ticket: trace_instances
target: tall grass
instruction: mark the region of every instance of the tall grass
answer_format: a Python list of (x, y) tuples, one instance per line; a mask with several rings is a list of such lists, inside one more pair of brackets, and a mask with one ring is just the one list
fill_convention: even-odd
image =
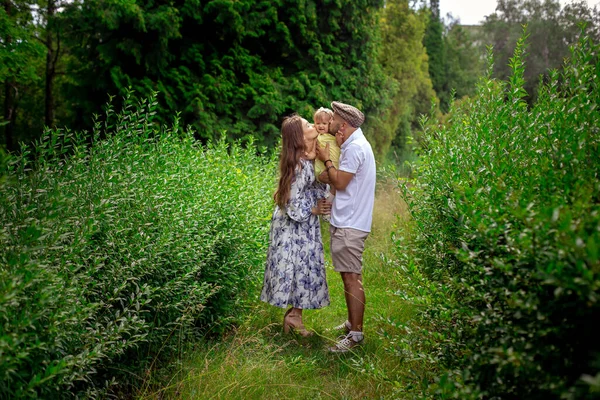
[(539, 100), (528, 108), (523, 87), (525, 34), (511, 59), (512, 75), (506, 82), (489, 79), (482, 82), (475, 97), (450, 111), (451, 117), (444, 127), (426, 129), (423, 139), (424, 148), (414, 171), (417, 180), (406, 191), (416, 231), (409, 245), (401, 248), (413, 255), (401, 265), (417, 278), (412, 287), (424, 286), (427, 307), (420, 321), (429, 328), (412, 334), (413, 342), (423, 341), (428, 352), (427, 361), (438, 364), (439, 377), (425, 376), (424, 396), (436, 398), (543, 399), (596, 399), (600, 388), (600, 343), (590, 323), (600, 316), (600, 265), (598, 247), (600, 243), (600, 66), (597, 47), (583, 35), (561, 71), (552, 71), (548, 80), (540, 85)]
[(4, 161), (0, 189), (0, 398), (50, 398), (124, 396), (130, 385), (138, 386), (154, 362), (172, 358), (187, 341), (205, 334), (220, 333), (236, 319), (247, 305), (245, 294), (255, 283), (265, 252), (275, 168), (272, 157), (258, 153), (251, 143), (247, 148), (222, 142), (201, 146), (189, 131), (183, 131), (175, 120), (174, 126), (161, 128), (152, 123), (156, 104), (153, 98), (139, 102), (128, 96), (124, 110), (116, 114), (109, 105), (103, 122), (95, 125), (91, 146), (84, 134), (67, 131), (48, 131), (33, 147), (22, 147), (20, 155)]

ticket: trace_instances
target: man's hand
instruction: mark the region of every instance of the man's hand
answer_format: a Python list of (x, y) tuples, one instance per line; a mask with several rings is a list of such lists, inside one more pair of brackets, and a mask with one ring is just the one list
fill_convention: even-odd
[(318, 159), (324, 162), (328, 160), (330, 160), (330, 148), (329, 143), (326, 144), (324, 148), (323, 149), (317, 141), (316, 151)]

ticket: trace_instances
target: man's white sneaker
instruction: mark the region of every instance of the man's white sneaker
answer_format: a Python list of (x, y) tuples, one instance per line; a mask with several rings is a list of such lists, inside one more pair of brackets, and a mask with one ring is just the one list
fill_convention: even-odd
[(356, 347), (361, 345), (363, 341), (363, 337), (357, 342), (352, 335), (348, 334), (340, 340), (333, 346), (329, 348), (329, 352), (340, 353), (344, 353), (349, 351)]
[(350, 324), (347, 320), (345, 322), (339, 325), (332, 328), (328, 329), (329, 332), (334, 332), (342, 335), (345, 336), (350, 332), (351, 328)]

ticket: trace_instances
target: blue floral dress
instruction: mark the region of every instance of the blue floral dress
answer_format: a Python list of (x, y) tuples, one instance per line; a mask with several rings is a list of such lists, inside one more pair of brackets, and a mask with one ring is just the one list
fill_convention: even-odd
[(327, 306), (330, 302), (324, 263), (324, 252), (318, 215), (311, 215), (311, 209), (316, 205), (318, 200), (327, 197), (326, 186), (315, 180), (314, 167), (311, 161), (301, 160), (302, 169), (298, 169), (290, 191), (290, 199), (286, 208), (282, 210), (277, 205), (272, 216), (268, 251), (261, 300), (278, 307), (284, 308), (288, 306), (303, 309), (315, 309)]

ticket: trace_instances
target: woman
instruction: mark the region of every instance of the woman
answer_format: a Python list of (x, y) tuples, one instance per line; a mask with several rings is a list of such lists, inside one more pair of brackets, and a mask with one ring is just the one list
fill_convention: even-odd
[(324, 200), (327, 196), (326, 187), (315, 180), (313, 163), (306, 159), (305, 136), (315, 136), (315, 127), (296, 114), (284, 119), (282, 126), (282, 146), (279, 165), (280, 175), (278, 186), (274, 196), (276, 206), (272, 217), (268, 252), (261, 300), (281, 308), (291, 306), (284, 315), (284, 332), (295, 330), (305, 337), (312, 334), (305, 329), (302, 320), (302, 309), (317, 309), (327, 306), (330, 302), (324, 263), (324, 254), (318, 215), (329, 214), (331, 205)]

